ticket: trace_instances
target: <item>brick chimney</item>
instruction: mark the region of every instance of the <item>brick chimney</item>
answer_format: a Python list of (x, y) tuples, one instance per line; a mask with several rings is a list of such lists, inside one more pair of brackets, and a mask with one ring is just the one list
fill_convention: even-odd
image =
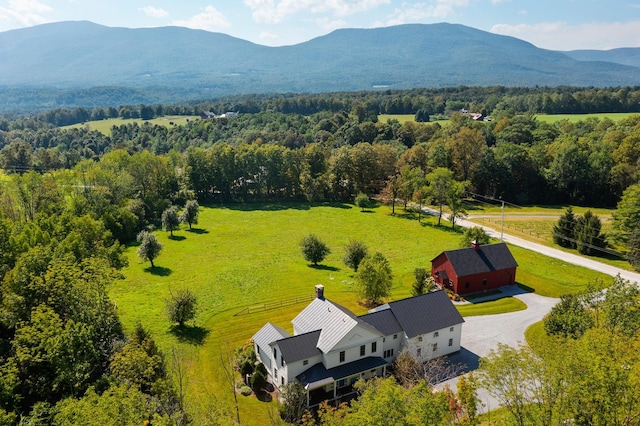
[(316, 298), (319, 299), (324, 300), (324, 286), (321, 284), (317, 284), (319, 285), (315, 285), (315, 290)]
[(480, 244), (477, 239), (471, 242), (471, 248), (475, 249), (473, 250), (478, 250), (480, 248)]

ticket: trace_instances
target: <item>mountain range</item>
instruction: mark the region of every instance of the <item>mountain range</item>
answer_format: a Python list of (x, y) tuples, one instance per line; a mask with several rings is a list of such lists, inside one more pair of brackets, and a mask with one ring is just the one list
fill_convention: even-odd
[[(49, 94), (58, 93), (119, 90), (129, 98), (138, 93), (157, 93), (156, 99), (135, 99), (147, 103), (171, 100), (175, 102), (237, 94), (285, 92), (325, 92), (425, 87), (470, 86), (628, 86), (640, 84), (640, 48), (620, 49), (609, 51), (584, 51), (562, 52), (542, 49), (516, 38), (494, 34), (457, 24), (416, 24), (370, 29), (341, 29), (300, 44), (278, 47), (267, 47), (223, 34), (177, 27), (129, 29), (107, 27), (84, 21), (69, 21), (42, 25), (0, 33), (0, 92), (6, 93), (3, 109), (21, 94), (36, 98), (39, 90)], [(42, 102), (53, 107), (65, 101), (45, 97)]]

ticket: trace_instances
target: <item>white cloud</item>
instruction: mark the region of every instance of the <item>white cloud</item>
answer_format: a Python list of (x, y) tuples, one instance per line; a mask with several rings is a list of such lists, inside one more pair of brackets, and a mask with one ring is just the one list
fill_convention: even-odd
[(391, 18), (387, 21), (387, 25), (396, 25), (419, 22), (429, 19), (444, 19), (455, 14), (456, 9), (469, 6), (469, 0), (438, 0), (431, 3), (416, 3), (410, 6), (404, 5), (405, 7), (401, 8), (397, 8)]
[(623, 46), (630, 47), (640, 47), (640, 20), (630, 22), (596, 23), (588, 23), (577, 25), (570, 25), (565, 22), (544, 22), (531, 25), (527, 24), (512, 25), (504, 24), (494, 25), (490, 31), (494, 33), (516, 37), (530, 42), (538, 47), (555, 50), (597, 49), (604, 50)]
[(265, 31), (264, 31), (260, 33), (259, 38), (262, 40), (276, 40), (280, 38), (279, 35), (276, 34), (271, 32)]
[(194, 16), (187, 20), (181, 20), (172, 22), (174, 25), (186, 27), (194, 29), (212, 30), (231, 27), (231, 24), (225, 16), (212, 6), (207, 6), (203, 12)]
[(492, 4), (497, 5), (497, 4), (501, 4), (511, 2), (511, 0), (491, 0)]
[(169, 13), (165, 10), (161, 8), (157, 8), (153, 6), (149, 5), (149, 6), (139, 8), (138, 10), (144, 12), (147, 16), (155, 18), (163, 18), (169, 16)]
[(335, 16), (347, 16), (356, 13), (367, 11), (383, 4), (389, 4), (392, 0), (245, 0), (244, 2), (252, 11), (253, 18), (256, 22), (272, 24), (278, 23), (291, 16), (301, 11), (307, 11), (315, 14), (326, 13), (330, 13)]
[(47, 19), (41, 15), (53, 11), (51, 7), (36, 0), (8, 0), (8, 7), (0, 7), (0, 20), (8, 21), (10, 25), (16, 25), (22, 27), (30, 26), (40, 24), (47, 22)]
[(327, 31), (332, 31), (339, 28), (343, 28), (347, 26), (347, 22), (343, 20), (332, 20), (328, 18), (324, 17), (325, 18), (320, 18), (315, 21), (318, 27), (322, 28)]

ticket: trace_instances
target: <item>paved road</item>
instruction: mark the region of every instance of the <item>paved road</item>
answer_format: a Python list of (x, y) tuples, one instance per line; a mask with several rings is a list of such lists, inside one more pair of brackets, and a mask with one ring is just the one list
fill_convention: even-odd
[[(619, 274), (623, 279), (633, 282), (640, 283), (640, 274), (622, 269), (588, 258), (570, 253), (530, 241), (506, 233), (502, 236), (504, 241), (514, 245), (577, 265), (602, 272), (613, 277)], [(479, 226), (485, 230), (489, 236), (499, 239), (501, 235), (500, 231), (490, 227), (459, 219), (456, 224), (463, 227), (470, 227)], [(437, 211), (425, 208), (426, 213), (437, 216)], [(448, 215), (443, 215), (444, 220), (448, 218)]]
[[(501, 287), (501, 291), (522, 301), (527, 305), (527, 310), (503, 314), (469, 317), (465, 318), (465, 323), (462, 328), (462, 349), (460, 353), (450, 358), (451, 362), (465, 364), (470, 371), (476, 369), (480, 358), (485, 356), (501, 342), (516, 348), (520, 342), (524, 343), (524, 331), (532, 324), (541, 320), (548, 311), (557, 303), (558, 299), (545, 297), (532, 293), (524, 293), (516, 286)], [(532, 242), (505, 233), (502, 238), (505, 242), (573, 264), (599, 271), (612, 276), (620, 275), (625, 280), (640, 283), (640, 274), (620, 269), (597, 261)], [(498, 401), (491, 397), (485, 389), (478, 389), (478, 396), (483, 405), (479, 408), (479, 412), (486, 412), (499, 406)], [(480, 226), (492, 237), (500, 239), (500, 232), (487, 226)], [(437, 386), (440, 390), (445, 384), (455, 390), (457, 377)], [(464, 227), (472, 227), (480, 225), (464, 220), (457, 220), (457, 224)], [(435, 210), (425, 209), (428, 214), (438, 216)]]

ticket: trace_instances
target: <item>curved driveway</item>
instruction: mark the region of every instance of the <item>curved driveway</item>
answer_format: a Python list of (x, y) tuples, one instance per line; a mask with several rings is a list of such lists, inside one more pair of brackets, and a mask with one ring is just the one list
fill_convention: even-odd
[[(507, 286), (501, 288), (502, 293), (519, 299), (527, 305), (526, 310), (502, 314), (467, 317), (463, 326), (461, 339), (462, 349), (459, 353), (448, 358), (453, 363), (459, 363), (467, 366), (466, 371), (473, 370), (478, 367), (479, 358), (487, 356), (500, 342), (517, 348), (520, 342), (524, 343), (524, 332), (530, 325), (539, 321), (549, 312), (559, 299), (541, 296), (534, 293), (525, 293), (516, 286)], [(562, 260), (566, 262), (602, 272), (612, 276), (620, 275), (625, 280), (640, 283), (640, 274), (624, 270), (584, 257), (573, 254), (507, 234), (503, 234), (503, 241), (541, 254)], [(500, 404), (483, 389), (478, 389), (478, 395), (484, 406), (479, 412), (489, 411)], [(465, 227), (481, 226), (490, 237), (500, 238), (500, 232), (494, 229), (464, 220), (458, 220), (455, 224)], [(438, 385), (437, 388), (442, 388), (445, 384), (454, 389), (458, 378), (454, 378)], [(425, 209), (430, 215), (437, 215), (436, 211), (429, 209)]]

